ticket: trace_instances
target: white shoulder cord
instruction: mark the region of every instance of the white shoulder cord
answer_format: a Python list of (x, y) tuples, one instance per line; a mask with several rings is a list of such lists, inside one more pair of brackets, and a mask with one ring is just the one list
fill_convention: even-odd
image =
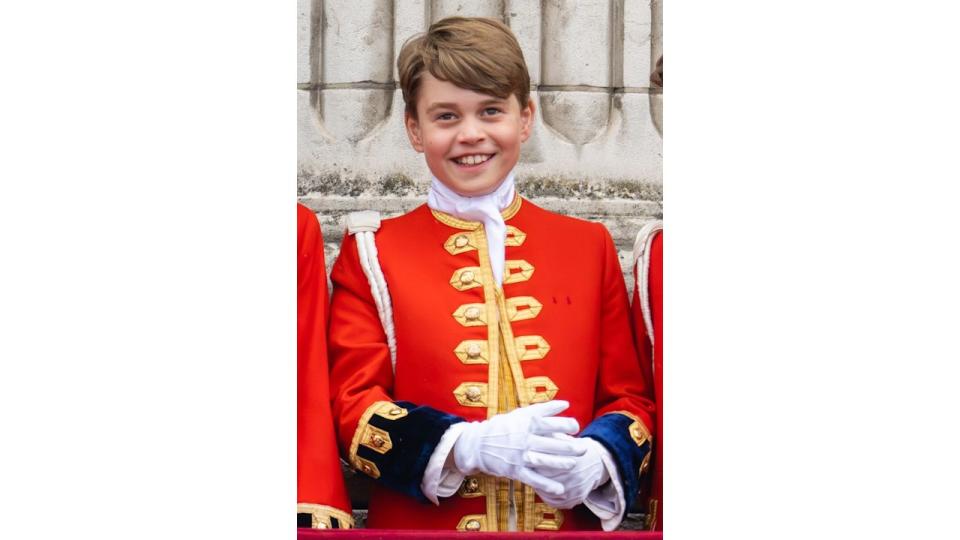
[(640, 306), (648, 336), (652, 345), (655, 341), (650, 303), (649, 290), (650, 247), (657, 231), (663, 231), (663, 220), (655, 220), (645, 224), (638, 233), (633, 248), (637, 278), (636, 286), (639, 293)]
[(345, 221), (347, 232), (355, 236), (360, 263), (369, 283), (372, 296), (375, 302), (380, 320), (386, 336), (391, 359), (392, 371), (396, 372), (396, 341), (393, 320), (392, 304), (385, 278), (380, 265), (374, 235), (380, 226), (380, 216), (378, 212), (372, 211), (363, 211), (348, 214)]

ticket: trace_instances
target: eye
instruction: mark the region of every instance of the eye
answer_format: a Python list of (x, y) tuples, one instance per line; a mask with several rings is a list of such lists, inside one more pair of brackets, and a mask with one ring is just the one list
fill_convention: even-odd
[(499, 108), (495, 107), (489, 107), (484, 109), (483, 114), (489, 116), (500, 114), (503, 111)]
[(454, 114), (449, 112), (445, 112), (440, 114), (435, 117), (435, 120), (440, 121), (447, 121), (455, 119), (455, 115)]

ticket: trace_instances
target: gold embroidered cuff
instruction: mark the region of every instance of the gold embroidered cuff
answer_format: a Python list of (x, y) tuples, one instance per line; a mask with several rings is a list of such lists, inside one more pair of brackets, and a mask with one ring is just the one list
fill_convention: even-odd
[(389, 433), (372, 425), (367, 424), (364, 429), (364, 433), (361, 438), (361, 445), (374, 451), (381, 454), (387, 453), (392, 447), (392, 442)]
[(354, 528), (354, 522), (351, 515), (339, 509), (330, 506), (308, 503), (298, 503), (297, 510), (298, 514), (304, 513), (311, 514), (311, 528), (322, 529), (334, 528), (330, 518), (335, 518), (338, 522), (339, 528), (344, 529)]
[(542, 336), (536, 335), (531, 335), (527, 336), (517, 336), (514, 341), (518, 359), (522, 361), (541, 359), (545, 357), (550, 350), (550, 346)]
[(631, 436), (637, 445), (640, 446), (649, 441), (652, 445), (652, 437), (649, 431), (643, 422), (634, 414), (623, 410), (616, 410), (605, 414), (621, 414), (633, 420), (628, 429)]
[[(385, 401), (378, 401), (369, 406), (361, 416), (354, 434), (349, 451), (348, 460), (355, 469), (360, 470), (374, 478), (378, 478), (380, 474), (375, 464), (356, 455), (361, 444), (379, 453), (385, 453), (392, 448), (392, 442), (386, 432), (369, 424), (370, 418), (375, 415), (391, 420), (399, 419), (407, 415), (407, 410), (391, 402)], [(379, 442), (378, 437), (383, 440), (383, 444), (377, 446)]]
[(486, 514), (474, 514), (463, 516), (455, 530), (462, 531), (474, 532), (483, 531), (488, 531)]
[(506, 308), (508, 320), (512, 322), (525, 320), (534, 318), (539, 314), (542, 309), (542, 304), (532, 296), (522, 296), (506, 299)]
[(523, 282), (529, 280), (535, 270), (533, 266), (524, 260), (506, 260), (505, 264), (503, 280), (503, 285)]
[(525, 382), (530, 399), (530, 403), (539, 403), (549, 401), (554, 398), (559, 389), (555, 383), (549, 378), (545, 376), (528, 377)]
[(483, 284), (480, 278), (481, 272), (481, 267), (467, 267), (456, 270), (453, 274), (449, 282), (453, 287), (459, 291), (464, 291), (478, 287), (482, 287)]
[(453, 317), (462, 325), (467, 327), (478, 326), (486, 326), (487, 317), (485, 304), (480, 303), (472, 303), (462, 305), (453, 313)]
[(487, 340), (464, 340), (454, 350), (455, 354), (460, 361), (465, 364), (487, 364), (489, 360)]
[(486, 407), (488, 401), (487, 396), (488, 384), (479, 382), (463, 382), (453, 392), (457, 400), (461, 405), (469, 407)]

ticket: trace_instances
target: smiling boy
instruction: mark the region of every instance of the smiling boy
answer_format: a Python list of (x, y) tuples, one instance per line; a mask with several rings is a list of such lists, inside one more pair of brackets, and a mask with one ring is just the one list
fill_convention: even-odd
[(448, 17), (404, 45), (397, 62), (405, 105), (405, 127), (413, 149), (422, 153), (433, 176), (427, 203), (402, 216), (383, 221), (376, 235), (378, 258), (392, 305), (395, 360), (367, 277), (371, 260), (359, 252), (355, 236), (346, 236), (331, 276), (334, 285), (329, 336), (334, 413), (344, 456), (355, 468), (378, 480), (370, 499), (368, 528), (431, 528), (473, 531), (615, 529), (634, 498), (650, 452), (653, 406), (633, 348), (627, 295), (616, 250), (605, 226), (547, 212), (517, 195), (513, 178), (522, 143), (529, 138), (535, 114), (527, 68), (515, 37), (503, 23), (488, 19)]

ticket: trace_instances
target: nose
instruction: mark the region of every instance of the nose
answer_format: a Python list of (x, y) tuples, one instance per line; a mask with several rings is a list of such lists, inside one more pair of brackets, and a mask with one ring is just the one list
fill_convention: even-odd
[(461, 123), (461, 128), (458, 134), (458, 142), (465, 144), (474, 144), (483, 140), (485, 137), (482, 127), (476, 119), (468, 118)]

